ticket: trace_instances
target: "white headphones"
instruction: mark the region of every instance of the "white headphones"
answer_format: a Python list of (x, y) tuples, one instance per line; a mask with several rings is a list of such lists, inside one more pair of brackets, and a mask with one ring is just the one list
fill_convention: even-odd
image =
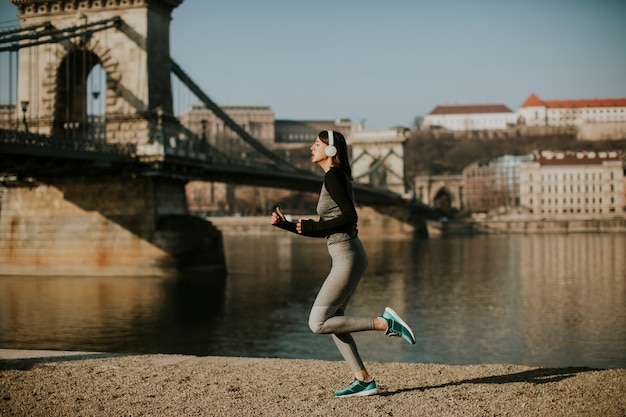
[(328, 133), (329, 139), (329, 143), (325, 150), (326, 155), (330, 157), (334, 157), (337, 153), (337, 148), (334, 146), (334, 142), (333, 131), (329, 130)]

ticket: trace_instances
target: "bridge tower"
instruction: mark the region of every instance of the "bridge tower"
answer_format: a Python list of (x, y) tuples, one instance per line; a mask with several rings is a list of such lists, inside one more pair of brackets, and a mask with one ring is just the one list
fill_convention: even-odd
[[(203, 277), (223, 275), (225, 264), (221, 232), (208, 222), (189, 214), (185, 194), (186, 179), (155, 168), (147, 171), (133, 170), (135, 165), (117, 169), (99, 160), (88, 173), (64, 163), (31, 175), (18, 176), (16, 181), (0, 182), (0, 274), (19, 275), (114, 275), (151, 276), (200, 271)], [(101, 65), (106, 75), (105, 141), (109, 144), (132, 144), (140, 161), (154, 167), (165, 159), (167, 152), (163, 139), (178, 135), (182, 128), (173, 115), (169, 37), (171, 13), (183, 0), (11, 0), (17, 7), (21, 28), (45, 28), (48, 39), (19, 49), (18, 102), (28, 102), (24, 136), (48, 137), (67, 143), (66, 137), (95, 147), (99, 142), (88, 141), (87, 95), (89, 74), (96, 65)], [(77, 27), (85, 29), (78, 32), (71, 31)]]
[(106, 112), (103, 116), (106, 123), (106, 141), (110, 143), (134, 143), (142, 146), (153, 142), (156, 137), (170, 137), (168, 130), (177, 129), (173, 114), (169, 41), (171, 13), (183, 0), (11, 0), (17, 7), (21, 28), (45, 24), (54, 29), (66, 29), (72, 27), (100, 28), (97, 21), (112, 28), (72, 37), (57, 35), (60, 42), (43, 44), (23, 49), (19, 55), (18, 103), (28, 102), (26, 112), (30, 132), (62, 137), (85, 138), (88, 130), (87, 103), (88, 77), (93, 68), (99, 63), (106, 73), (106, 84), (99, 93), (105, 95)]
[(348, 141), (352, 148), (352, 174), (356, 180), (378, 187), (383, 187), (402, 195), (410, 192), (408, 182), (405, 178), (404, 155), (404, 146), (408, 138), (408, 129), (399, 127), (385, 130), (356, 130), (349, 136)]

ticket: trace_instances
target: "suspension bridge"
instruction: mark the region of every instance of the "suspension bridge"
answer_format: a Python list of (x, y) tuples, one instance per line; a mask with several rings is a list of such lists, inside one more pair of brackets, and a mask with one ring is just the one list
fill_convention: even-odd
[[(183, 269), (223, 267), (221, 234), (207, 222), (188, 215), (184, 187), (188, 181), (214, 181), (315, 192), (319, 192), (321, 175), (294, 165), (261, 143), (227, 114), (169, 57), (169, 23), (172, 11), (183, 0), (69, 1), (50, 2), (15, 0), (21, 26), (0, 30), (0, 96), (9, 98), (0, 110), (0, 256), (3, 260), (0, 273), (37, 273), (43, 268), (50, 273), (96, 274), (134, 274), (157, 275)], [(190, 130), (176, 115), (172, 84), (185, 91), (191, 102), (202, 103), (224, 126), (218, 136)], [(356, 182), (355, 192), (358, 203), (382, 207), (407, 205), (400, 196), (385, 189)]]

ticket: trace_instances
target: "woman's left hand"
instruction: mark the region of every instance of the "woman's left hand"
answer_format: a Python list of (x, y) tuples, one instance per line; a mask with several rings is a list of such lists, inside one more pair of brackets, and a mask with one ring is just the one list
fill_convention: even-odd
[(305, 220), (311, 220), (309, 219), (299, 219), (297, 222), (296, 226), (296, 230), (298, 234), (302, 234), (303, 233), (302, 226), (302, 221)]

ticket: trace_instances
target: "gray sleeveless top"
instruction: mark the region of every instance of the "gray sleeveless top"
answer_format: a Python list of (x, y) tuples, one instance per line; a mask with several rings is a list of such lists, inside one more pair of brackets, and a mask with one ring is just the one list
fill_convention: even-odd
[[(342, 213), (340, 208), (326, 188), (325, 182), (323, 183), (321, 188), (319, 200), (316, 209), (318, 214), (323, 221), (331, 220), (340, 217)], [(357, 235), (357, 228), (355, 223), (337, 231), (332, 231), (327, 234), (327, 243), (331, 244), (348, 240), (355, 238)], [(354, 194), (352, 185), (350, 181), (347, 181), (347, 192), (351, 199), (353, 206), (354, 204)]]

